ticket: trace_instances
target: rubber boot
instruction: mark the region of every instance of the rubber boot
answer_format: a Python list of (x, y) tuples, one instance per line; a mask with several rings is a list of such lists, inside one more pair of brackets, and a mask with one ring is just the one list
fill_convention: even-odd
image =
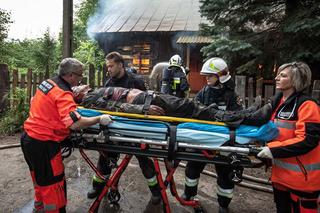
[(228, 207), (232, 199), (227, 197), (222, 196), (218, 194), (217, 195), (219, 207), (219, 211), (217, 212), (222, 213), (228, 213), (229, 211)]
[(158, 205), (161, 201), (162, 200), (160, 187), (159, 184), (157, 184), (153, 186), (149, 186), (149, 188), (151, 192), (152, 195), (150, 200), (153, 205)]
[(224, 122), (229, 126), (237, 127), (241, 124), (249, 125), (254, 126), (261, 126), (266, 123), (271, 119), (272, 112), (272, 108), (271, 104), (266, 104), (255, 112), (237, 111), (227, 111), (217, 110), (213, 111), (215, 118), (219, 121)]
[(228, 208), (219, 206), (219, 208), (218, 213), (229, 213), (229, 209)]
[(270, 121), (272, 114), (272, 107), (270, 103), (269, 103), (265, 105), (258, 110), (252, 113), (248, 113), (246, 114), (242, 123), (248, 125), (257, 126), (261, 126), (265, 124), (269, 121)]
[(197, 194), (197, 189), (198, 185), (194, 186), (191, 186), (185, 185), (185, 187), (183, 195), (182, 194), (181, 198), (187, 201), (194, 200), (194, 199)]
[(251, 106), (244, 110), (245, 112), (250, 113), (257, 111), (261, 106), (262, 100), (261, 96), (259, 95), (260, 96), (256, 96), (256, 97), (253, 104)]
[(106, 183), (104, 182), (98, 182), (94, 180), (92, 182), (92, 188), (87, 194), (87, 198), (92, 199), (96, 198), (102, 191)]

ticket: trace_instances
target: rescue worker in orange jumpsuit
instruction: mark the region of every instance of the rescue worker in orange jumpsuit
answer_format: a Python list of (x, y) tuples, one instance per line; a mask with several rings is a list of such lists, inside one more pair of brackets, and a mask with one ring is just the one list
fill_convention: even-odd
[(307, 96), (306, 93), (311, 83), (311, 72), (309, 66), (302, 62), (294, 62), (285, 64), (279, 67), (276, 79), (276, 89), (280, 92), (275, 95), (271, 102), (273, 109), (273, 114), (272, 119), (279, 129), (279, 135), (275, 140), (268, 143), (258, 155), (260, 157), (273, 159), (271, 179), (274, 190), (274, 199), (278, 213), (289, 213), (293, 212), (308, 213), (314, 213), (319, 212), (320, 206), (320, 147), (319, 143), (320, 139), (320, 111), (319, 106), (316, 101)]
[(66, 194), (66, 183), (60, 145), (62, 141), (66, 140), (70, 132), (70, 129), (77, 129), (89, 126), (98, 123), (105, 125), (111, 122), (109, 115), (105, 115), (87, 118), (79, 115), (76, 110), (76, 105), (71, 88), (79, 84), (83, 77), (84, 66), (81, 62), (73, 58), (65, 58), (60, 63), (57, 76), (42, 82), (38, 87), (35, 96), (32, 98), (29, 116), (24, 124), (24, 131), (21, 137), (21, 145), (24, 157), (29, 167), (35, 191), (34, 202), (34, 212), (66, 212), (67, 197)]

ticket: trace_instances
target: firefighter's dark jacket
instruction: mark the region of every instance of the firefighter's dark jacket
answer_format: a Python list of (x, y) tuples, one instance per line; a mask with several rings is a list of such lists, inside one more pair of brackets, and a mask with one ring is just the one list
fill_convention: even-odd
[(46, 80), (41, 83), (37, 89), (35, 96), (32, 98), (31, 103), (30, 111), (28, 119), (24, 122), (24, 129), (29, 136), (35, 139), (43, 141), (54, 141), (59, 142), (63, 140), (68, 136), (70, 132), (69, 127), (81, 117), (76, 111), (76, 104), (73, 98), (73, 94), (70, 85), (62, 78), (58, 76), (51, 79)]
[(105, 87), (117, 87), (130, 88), (134, 88), (139, 89), (143, 91), (146, 91), (146, 88), (143, 79), (139, 75), (129, 72), (125, 71), (125, 75), (120, 78), (111, 78), (107, 79), (106, 84), (105, 82)]
[(183, 98), (185, 97), (185, 93), (189, 90), (189, 85), (187, 80), (186, 75), (181, 68), (175, 67), (168, 68), (170, 67), (168, 67), (163, 70), (162, 76), (161, 87), (161, 92), (165, 94), (168, 94), (173, 95), (177, 97)]
[(274, 164), (272, 170), (272, 182), (278, 184), (282, 185), (291, 189), (308, 192), (320, 191), (320, 148), (319, 144), (320, 136), (320, 112), (318, 104), (313, 100), (307, 96), (301, 93), (293, 93), (287, 100), (283, 101), (281, 93), (277, 93), (272, 101), (274, 112), (272, 118), (279, 130), (279, 135), (277, 139), (267, 144), (274, 158)]
[(222, 84), (221, 83), (214, 87), (209, 86), (207, 85), (202, 88), (197, 94), (194, 99), (199, 102), (207, 106), (214, 103), (218, 105), (218, 107), (223, 107), (222, 109), (226, 110), (230, 110), (234, 111), (243, 109), (241, 105), (237, 103), (237, 96), (234, 90), (235, 86), (234, 81), (231, 79), (226, 82)]

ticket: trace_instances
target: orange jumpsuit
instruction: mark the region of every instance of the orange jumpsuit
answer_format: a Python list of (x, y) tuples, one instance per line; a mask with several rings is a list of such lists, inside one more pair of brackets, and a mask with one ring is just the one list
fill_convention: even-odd
[[(319, 204), (320, 188), (320, 147), (319, 143), (320, 139), (320, 109), (317, 103), (307, 96), (300, 93), (294, 93), (285, 101), (282, 100), (282, 94), (278, 95), (274, 104), (275, 110), (272, 118), (279, 130), (279, 135), (276, 139), (268, 144), (274, 158), (274, 162), (272, 168), (272, 175), (271, 180), (275, 189), (275, 201), (277, 205), (278, 212), (284, 212), (295, 209), (298, 212), (316, 212)], [(287, 199), (285, 199), (287, 194)]]
[(64, 170), (61, 153), (60, 142), (66, 139), (70, 132), (69, 127), (75, 122), (80, 119), (80, 115), (76, 111), (76, 104), (73, 99), (73, 95), (70, 85), (60, 77), (59, 76), (46, 80), (41, 83), (37, 89), (35, 96), (32, 98), (30, 111), (28, 119), (24, 122), (24, 132), (21, 138), (21, 146), (26, 161), (29, 167), (35, 190), (35, 210), (43, 210), (46, 212), (65, 212), (66, 200), (66, 190)]

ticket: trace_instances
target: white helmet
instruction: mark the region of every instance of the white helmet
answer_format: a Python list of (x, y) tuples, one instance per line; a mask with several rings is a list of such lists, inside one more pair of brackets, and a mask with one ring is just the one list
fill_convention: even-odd
[(175, 55), (171, 57), (169, 61), (169, 68), (173, 66), (175, 66), (181, 68), (182, 64), (182, 60), (180, 56), (179, 55)]
[(228, 67), (226, 63), (223, 59), (216, 57), (208, 59), (203, 65), (200, 74), (202, 75), (206, 75), (215, 74), (219, 76), (219, 81), (222, 83), (224, 83), (230, 79), (231, 77), (229, 74)]

